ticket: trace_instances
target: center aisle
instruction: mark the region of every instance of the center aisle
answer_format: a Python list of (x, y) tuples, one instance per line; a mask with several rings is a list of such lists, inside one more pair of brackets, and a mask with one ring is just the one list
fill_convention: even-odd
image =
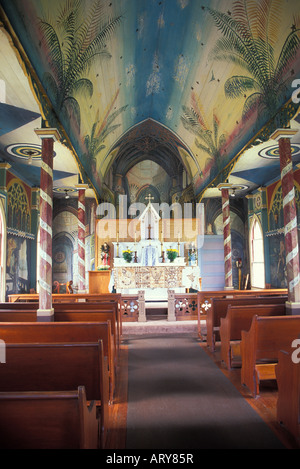
[(160, 334), (156, 335), (130, 335), (124, 340), (128, 347), (128, 401), (126, 449), (285, 449), (282, 444), (268, 426), (244, 399), (238, 391), (211, 360), (199, 345), (196, 337), (192, 337), (188, 334)]

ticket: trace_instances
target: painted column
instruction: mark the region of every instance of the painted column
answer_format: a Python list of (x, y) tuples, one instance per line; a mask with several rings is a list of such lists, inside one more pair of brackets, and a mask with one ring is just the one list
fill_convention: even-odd
[(224, 249), (224, 257), (225, 279), (225, 289), (233, 289), (232, 268), (232, 262), (231, 239), (230, 214), (229, 195), (229, 189), (230, 185), (226, 184), (217, 186), (221, 190), (222, 196), (222, 201), (223, 223)]
[(37, 321), (52, 321), (54, 318), (54, 311), (52, 307), (52, 229), (53, 207), (53, 155), (54, 141), (59, 140), (60, 137), (57, 129), (44, 128), (35, 130), (36, 134), (42, 139), (42, 158), (40, 182), (40, 264), (39, 293), (39, 308), (37, 312)]
[(78, 189), (78, 293), (85, 293), (86, 291), (85, 261), (85, 230), (86, 220), (85, 197), (85, 192), (89, 185), (80, 184), (75, 187)]
[(292, 159), (291, 146), (290, 140), (298, 131), (291, 129), (279, 129), (270, 137), (278, 142), (279, 146), (280, 165), (282, 189), (284, 223), (286, 262), (287, 276), (288, 298), (287, 308), (291, 314), (300, 314), (300, 287), (299, 264), (298, 234), (297, 229), (297, 212), (295, 198), (294, 180)]

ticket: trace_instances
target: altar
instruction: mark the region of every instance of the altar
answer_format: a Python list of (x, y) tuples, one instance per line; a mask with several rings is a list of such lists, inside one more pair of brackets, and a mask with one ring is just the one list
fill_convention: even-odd
[[(137, 236), (134, 237), (134, 241), (113, 242), (114, 254), (110, 283), (110, 289), (122, 294), (137, 294), (141, 289), (144, 293), (145, 301), (168, 301), (168, 291), (171, 290), (177, 293), (185, 293), (187, 289), (200, 290), (199, 284), (200, 270), (196, 262), (192, 260), (187, 264), (184, 255), (185, 242), (181, 242), (178, 235), (177, 240), (164, 240), (164, 235), (163, 230), (159, 233), (159, 224), (160, 218), (152, 204), (149, 196), (149, 202), (146, 208), (139, 218), (140, 226), (140, 238), (137, 242)], [(171, 254), (174, 254), (175, 258), (173, 260)]]
[(194, 267), (178, 265), (162, 264), (154, 266), (144, 266), (135, 264), (121, 267), (115, 267), (113, 270), (113, 279), (111, 280), (117, 292), (125, 294), (135, 293), (141, 290), (145, 290), (145, 299), (152, 299), (156, 297), (167, 299), (167, 290), (171, 289), (178, 293), (184, 292), (189, 289), (199, 290), (199, 267)]

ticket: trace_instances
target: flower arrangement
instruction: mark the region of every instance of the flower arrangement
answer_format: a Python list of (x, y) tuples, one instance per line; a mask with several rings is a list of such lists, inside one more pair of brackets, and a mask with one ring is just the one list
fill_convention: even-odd
[(122, 252), (123, 258), (124, 258), (126, 262), (130, 263), (132, 260), (132, 255), (133, 257), (132, 251), (131, 251), (127, 249)]
[(97, 266), (97, 271), (108, 270), (110, 269), (110, 266), (108, 265), (103, 266), (105, 265), (103, 265), (99, 265), (101, 266)]
[(178, 250), (176, 249), (167, 249), (167, 256), (171, 263), (172, 262), (176, 259), (176, 258), (178, 255)]

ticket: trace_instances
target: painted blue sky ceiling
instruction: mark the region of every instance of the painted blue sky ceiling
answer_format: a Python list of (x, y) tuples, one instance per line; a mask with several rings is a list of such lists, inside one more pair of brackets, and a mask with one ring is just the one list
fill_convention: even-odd
[[(51, 100), (54, 109), (69, 136), (88, 177), (100, 192), (104, 177), (118, 155), (118, 145), (122, 143), (122, 137), (130, 135), (133, 128), (150, 119), (173, 134), (186, 169), (191, 177), (196, 194), (201, 192), (291, 97), (293, 80), (299, 76), (300, 13), (298, 0), (150, 0), (4, 0), (0, 0), (4, 10)], [(164, 133), (157, 131), (163, 142)]]

